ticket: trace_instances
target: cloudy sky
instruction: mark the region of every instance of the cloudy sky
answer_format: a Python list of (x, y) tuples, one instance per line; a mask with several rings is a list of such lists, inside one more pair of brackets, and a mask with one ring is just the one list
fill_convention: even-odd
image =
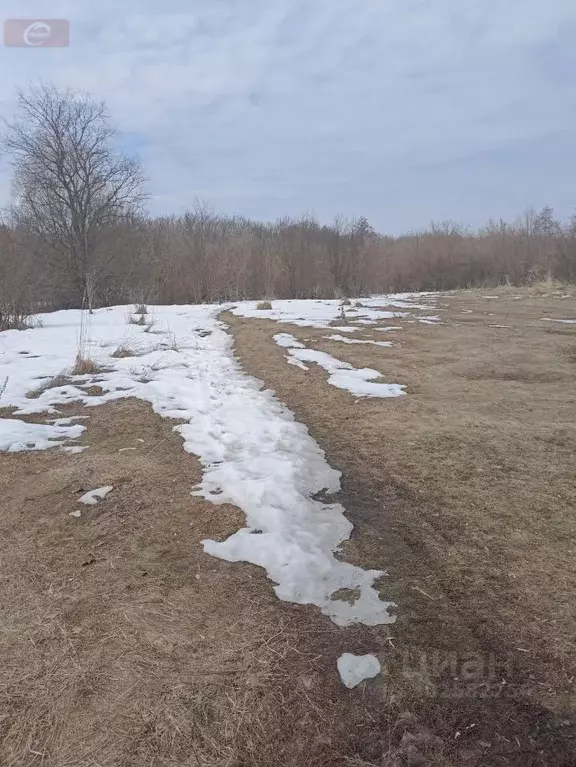
[[(119, 129), (122, 148), (141, 157), (149, 178), (152, 213), (180, 212), (201, 197), (217, 210), (267, 219), (313, 211), (323, 221), (337, 214), (364, 215), (381, 231), (399, 232), (447, 218), (477, 226), (490, 217), (513, 218), (528, 206), (552, 205), (563, 218), (576, 210), (576, 2), (570, 0), (158, 0), (23, 0), (2, 2), (4, 18), (69, 18), (72, 37), (68, 48), (0, 48), (0, 116), (13, 115), (15, 88), (41, 79), (88, 92), (106, 101)], [(0, 206), (8, 201), (10, 172), (6, 157), (0, 160)]]

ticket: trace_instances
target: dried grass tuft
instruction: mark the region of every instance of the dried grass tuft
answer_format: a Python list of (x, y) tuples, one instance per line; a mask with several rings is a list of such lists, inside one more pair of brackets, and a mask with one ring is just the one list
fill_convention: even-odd
[(72, 371), (72, 375), (87, 375), (102, 372), (102, 368), (97, 365), (93, 360), (78, 353)]
[(30, 399), (35, 399), (41, 396), (42, 393), (50, 389), (64, 386), (70, 383), (70, 380), (66, 370), (64, 371), (45, 382), (35, 389), (31, 390), (26, 393), (26, 397)]
[(110, 356), (114, 358), (126, 358), (130, 357), (137, 356), (133, 350), (127, 346), (121, 343), (117, 348)]

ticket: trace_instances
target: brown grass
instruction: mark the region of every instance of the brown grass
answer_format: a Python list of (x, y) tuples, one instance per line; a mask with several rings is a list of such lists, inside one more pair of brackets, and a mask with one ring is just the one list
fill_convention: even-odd
[(270, 310), (272, 309), (272, 305), (270, 301), (259, 301), (256, 308), (259, 310)]
[(124, 344), (120, 344), (117, 348), (110, 356), (114, 358), (126, 358), (136, 356), (136, 352)]
[(63, 372), (46, 381), (35, 389), (31, 390), (26, 393), (26, 397), (32, 399), (40, 397), (42, 393), (52, 388), (64, 386), (70, 383), (68, 372), (64, 371)]
[[(63, 408), (62, 415), (90, 414), (83, 442), (90, 449), (74, 457), (55, 451), (0, 456), (0, 764), (15, 767), (336, 767), (511, 767), (574, 767), (575, 575), (573, 564), (576, 441), (573, 336), (551, 335), (539, 317), (575, 315), (570, 300), (556, 301), (516, 290), (489, 302), (478, 291), (441, 297), (443, 325), (435, 327), (399, 321), (401, 347), (350, 346), (323, 339), (324, 330), (281, 326), (341, 359), (381, 370), (386, 380), (407, 384), (408, 396), (395, 400), (359, 400), (326, 384), (326, 373), (313, 365), (307, 374), (287, 364), (272, 336), (280, 326), (270, 321), (227, 317), (242, 364), (272, 387), (309, 427), (333, 466), (343, 471), (342, 501), (356, 529), (341, 555), (348, 561), (388, 571), (379, 584), (384, 598), (396, 600), (398, 621), (392, 626), (337, 628), (314, 609), (279, 602), (261, 569), (244, 564), (230, 564), (203, 554), (203, 538), (222, 539), (244, 523), (240, 511), (229, 505), (215, 507), (189, 493), (202, 475), (197, 461), (182, 450), (180, 437), (145, 404), (129, 400), (91, 409)], [(347, 692), (339, 682), (334, 661), (342, 651), (379, 654), (385, 673), (365, 686)], [(106, 483), (115, 486), (107, 500), (73, 517), (79, 494)], [(363, 328), (354, 337), (380, 340), (384, 334)]]
[[(314, 365), (307, 374), (285, 363), (283, 351), (271, 340), (279, 325), (267, 320), (246, 320), (227, 315), (225, 319), (236, 339), (236, 351), (246, 370), (264, 381), (306, 423), (334, 466), (343, 472), (342, 502), (355, 526), (354, 538), (344, 546), (344, 558), (362, 566), (384, 569), (390, 574), (380, 583), (383, 597), (397, 601), (397, 622), (390, 629), (387, 708), (392, 721), (406, 710), (418, 717), (419, 726), (445, 742), (433, 764), (468, 764), (469, 752), (485, 754), (471, 764), (566, 765), (573, 764), (574, 726), (576, 707), (573, 684), (576, 673), (573, 542), (576, 538), (576, 367), (573, 360), (573, 335), (551, 335), (543, 316), (575, 316), (576, 301), (516, 288), (454, 293), (439, 297), (443, 325), (431, 326), (394, 319), (402, 347), (384, 348), (327, 341), (323, 330), (282, 325), (282, 329), (355, 366), (379, 369), (387, 381), (406, 384), (408, 396), (389, 400), (359, 399), (326, 384), (326, 372)], [(470, 652), (483, 659), (482, 673), (466, 678), (462, 663)], [(492, 682), (506, 681), (505, 693), (490, 690), (490, 657), (496, 665)], [(383, 335), (367, 327), (354, 334), (357, 338), (379, 340)], [(401, 732), (389, 754), (402, 744)]]
[[(87, 410), (66, 408), (62, 415), (91, 414), (83, 441), (90, 449), (75, 457), (54, 451), (0, 456), (0, 764), (30, 767), (181, 767), (286, 767), (377, 764), (386, 742), (385, 729), (376, 735), (366, 730), (367, 712), (361, 695), (343, 690), (336, 673), (335, 659), (346, 649), (364, 653), (375, 645), (356, 628), (343, 632), (312, 609), (280, 602), (260, 569), (247, 565), (234, 565), (205, 555), (200, 542), (205, 538), (223, 539), (243, 524), (242, 515), (231, 505), (214, 506), (189, 494), (202, 475), (197, 460), (185, 453), (171, 422), (154, 415), (147, 405), (129, 399)], [(95, 507), (78, 506), (78, 496), (88, 489), (106, 484), (114, 485), (114, 493)], [(69, 515), (81, 507), (80, 519)]]
[(84, 356), (78, 352), (74, 366), (71, 371), (72, 375), (83, 375), (94, 374), (102, 372), (102, 368), (90, 358)]

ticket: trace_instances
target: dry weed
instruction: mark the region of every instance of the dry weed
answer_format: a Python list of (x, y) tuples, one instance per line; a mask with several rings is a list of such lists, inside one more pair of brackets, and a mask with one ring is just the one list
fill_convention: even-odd
[(48, 380), (35, 389), (31, 390), (26, 393), (26, 397), (32, 399), (40, 397), (42, 393), (50, 389), (68, 385), (71, 382), (67, 371), (62, 371), (61, 373)]
[(124, 344), (120, 344), (116, 349), (110, 356), (114, 358), (126, 358), (136, 356), (136, 352)]
[(71, 371), (72, 375), (87, 375), (102, 372), (102, 368), (90, 358), (78, 353), (75, 362), (74, 366)]

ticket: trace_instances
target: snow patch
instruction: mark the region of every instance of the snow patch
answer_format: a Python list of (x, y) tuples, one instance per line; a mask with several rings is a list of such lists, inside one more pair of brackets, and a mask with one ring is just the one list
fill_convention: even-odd
[(304, 363), (297, 359), (289, 356), (285, 356), (287, 363), (297, 367), (305, 371), (309, 371), (309, 367), (304, 364)]
[(0, 419), (0, 451), (13, 452), (20, 452), (30, 450), (36, 451), (61, 446), (68, 440), (79, 438), (84, 430), (84, 426), (77, 424), (69, 426), (54, 424), (42, 424), (30, 423), (14, 418)]
[(332, 334), (334, 335), (324, 336), (325, 339), (339, 341), (348, 344), (368, 344), (385, 347), (391, 347), (393, 346), (392, 342), (379, 342), (371, 340), (351, 339), (337, 334)]
[(424, 317), (417, 317), (418, 321), (424, 324), (443, 324), (441, 321), (440, 317), (434, 316), (428, 316)]
[(72, 455), (79, 454), (85, 451), (89, 447), (85, 446), (65, 446), (61, 448), (63, 452), (65, 452)]
[[(381, 372), (368, 368), (358, 369), (349, 363), (343, 362), (322, 351), (305, 348), (298, 341), (295, 347), (288, 346), (289, 342), (287, 337), (294, 338), (288, 334), (282, 334), (282, 346), (287, 349), (292, 358), (302, 363), (313, 362), (319, 365), (329, 373), (328, 384), (347, 391), (358, 397), (377, 397), (384, 398), (401, 396), (405, 394), (405, 386), (400, 384), (374, 383), (374, 379), (381, 378)], [(390, 345), (386, 341), (383, 345)]]
[(101, 500), (102, 500), (113, 490), (113, 486), (105, 486), (89, 491), (80, 497), (78, 501), (86, 505), (93, 505), (97, 504)]
[(297, 347), (304, 348), (304, 344), (298, 341), (293, 335), (286, 333), (280, 333), (275, 335), (274, 334), (274, 339), (278, 345), (284, 348)]
[(370, 654), (358, 656), (350, 653), (343, 653), (337, 660), (337, 666), (341, 680), (348, 689), (352, 689), (364, 680), (376, 677), (381, 672), (381, 664), (375, 656)]
[(354, 332), (351, 328), (331, 327), (332, 323), (342, 319), (344, 310), (344, 316), (362, 324), (371, 324), (380, 320), (406, 316), (407, 311), (391, 311), (380, 307), (385, 306), (395, 309), (430, 311), (431, 303), (421, 303), (422, 299), (434, 303), (437, 296), (425, 293), (417, 294), (404, 293), (369, 297), (360, 299), (362, 306), (344, 307), (340, 300), (332, 299), (314, 301), (306, 299), (273, 300), (271, 310), (260, 310), (256, 308), (258, 302), (241, 302), (232, 308), (233, 314), (243, 317), (267, 318), (282, 323), (289, 323), (294, 325), (318, 328), (335, 329), (341, 332)]

